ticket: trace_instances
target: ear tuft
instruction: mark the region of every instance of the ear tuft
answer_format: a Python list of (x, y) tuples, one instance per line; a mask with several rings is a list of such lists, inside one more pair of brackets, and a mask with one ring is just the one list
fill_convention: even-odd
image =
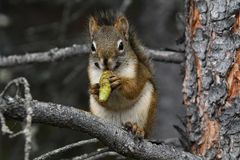
[(94, 17), (90, 17), (89, 20), (89, 32), (92, 39), (93, 35), (94, 34), (99, 30), (99, 26), (97, 22), (97, 19), (96, 21)]
[(123, 34), (123, 37), (124, 35), (127, 40), (128, 38), (128, 34), (129, 28), (128, 19), (127, 21), (126, 17), (122, 16), (119, 16), (116, 21), (114, 25), (115, 28), (122, 34)]

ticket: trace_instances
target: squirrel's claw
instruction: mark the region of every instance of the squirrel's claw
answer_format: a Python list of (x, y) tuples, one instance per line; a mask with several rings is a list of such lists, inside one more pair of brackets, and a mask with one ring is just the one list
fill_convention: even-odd
[(121, 79), (118, 77), (114, 75), (112, 75), (109, 79), (112, 90), (116, 89), (117, 88), (121, 85)]
[(107, 103), (101, 102), (99, 100), (99, 93), (100, 87), (99, 83), (97, 83), (95, 84), (91, 86), (90, 85), (89, 93), (103, 106), (107, 105), (105, 104)]
[(93, 95), (97, 95), (98, 97), (99, 91), (100, 86), (99, 83), (97, 83), (95, 84), (91, 86), (90, 85), (89, 93)]
[(128, 131), (129, 131), (133, 134), (138, 138), (143, 139), (145, 135), (145, 133), (143, 129), (136, 124), (138, 123), (132, 123), (128, 121), (128, 123), (127, 121), (124, 125), (124, 128)]

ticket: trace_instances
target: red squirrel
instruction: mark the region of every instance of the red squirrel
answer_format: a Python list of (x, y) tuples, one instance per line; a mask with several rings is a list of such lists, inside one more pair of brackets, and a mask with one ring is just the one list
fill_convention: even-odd
[[(101, 13), (100, 15), (89, 17), (89, 31), (91, 42), (91, 53), (89, 57), (88, 73), (90, 82), (89, 93), (90, 91), (90, 111), (95, 115), (115, 124), (120, 126), (123, 124), (135, 134), (141, 137), (146, 137), (150, 132), (154, 118), (157, 106), (157, 93), (153, 78), (151, 63), (139, 41), (136, 37), (135, 33), (129, 26), (127, 18), (122, 15), (116, 15), (109, 13)], [(102, 74), (106, 70), (110, 70), (112, 74), (109, 79), (112, 91), (108, 100), (107, 103), (101, 103), (98, 98), (99, 90), (99, 80)]]

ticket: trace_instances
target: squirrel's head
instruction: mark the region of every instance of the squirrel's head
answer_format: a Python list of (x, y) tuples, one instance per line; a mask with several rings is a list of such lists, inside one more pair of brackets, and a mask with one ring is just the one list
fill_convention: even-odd
[(129, 32), (129, 25), (127, 19), (123, 16), (118, 16), (118, 17), (113, 20), (112, 21), (111, 23), (106, 21), (110, 19), (100, 19), (100, 20), (95, 17), (90, 17), (89, 22), (89, 31), (91, 39), (91, 56), (94, 61), (95, 67), (96, 67), (102, 70), (114, 70), (120, 67), (129, 56), (128, 54), (130, 49), (128, 40)]

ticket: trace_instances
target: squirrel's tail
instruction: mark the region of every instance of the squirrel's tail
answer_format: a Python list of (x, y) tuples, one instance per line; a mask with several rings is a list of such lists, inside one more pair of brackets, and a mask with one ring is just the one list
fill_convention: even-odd
[(129, 32), (129, 40), (131, 47), (135, 53), (137, 57), (146, 67), (150, 69), (150, 73), (151, 72), (153, 71), (153, 67), (151, 61), (150, 55), (147, 54), (144, 47), (140, 41), (137, 37), (135, 30), (134, 31), (133, 27), (130, 27)]

